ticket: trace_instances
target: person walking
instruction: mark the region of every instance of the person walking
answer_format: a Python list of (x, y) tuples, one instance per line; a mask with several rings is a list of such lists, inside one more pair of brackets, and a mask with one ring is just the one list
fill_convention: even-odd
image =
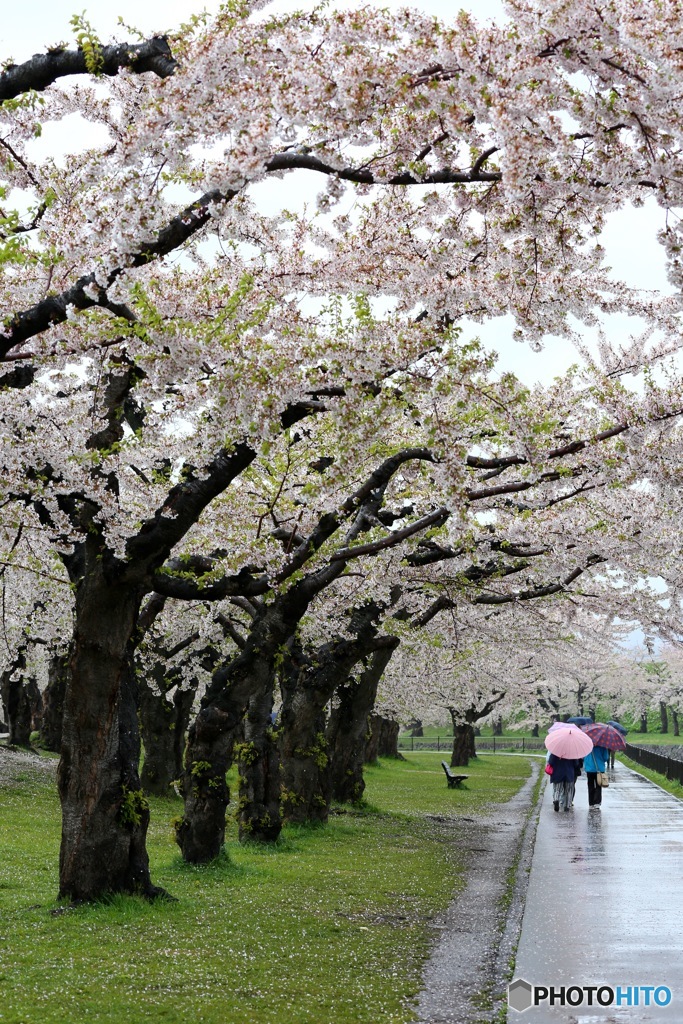
[(574, 797), (576, 773), (576, 760), (563, 758), (551, 753), (547, 763), (552, 768), (551, 780), (553, 788), (553, 810), (557, 812), (561, 809), (567, 811), (571, 808)]
[(600, 746), (594, 746), (592, 751), (583, 758), (583, 767), (586, 772), (588, 788), (588, 797), (589, 807), (600, 806), (602, 799), (602, 786), (598, 785), (597, 778), (597, 772), (602, 773), (606, 771), (609, 755), (608, 749)]

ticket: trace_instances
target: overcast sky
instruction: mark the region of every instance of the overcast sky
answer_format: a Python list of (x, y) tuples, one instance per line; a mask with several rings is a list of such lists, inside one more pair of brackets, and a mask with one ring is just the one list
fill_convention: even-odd
[[(216, 11), (220, 5), (219, 0), (92, 0), (27, 0), (13, 4), (5, 0), (0, 23), (0, 59), (5, 60), (10, 55), (17, 63), (55, 43), (72, 41), (73, 37), (69, 23), (72, 16), (85, 10), (86, 17), (105, 41), (116, 30), (119, 16), (145, 33), (164, 31), (202, 10)], [(503, 17), (503, 6), (501, 0), (421, 0), (410, 3), (394, 3), (390, 0), (334, 0), (332, 7), (346, 9), (366, 4), (380, 7), (411, 6), (444, 19), (452, 18), (457, 9), (469, 9), (483, 19)], [(289, 10), (309, 10), (316, 6), (316, 0), (273, 0), (268, 9), (275, 12)]]
[[(204, 9), (215, 11), (220, 0), (90, 0), (29, 0), (11, 5), (5, 0), (0, 25), (0, 60), (20, 62), (58, 42), (74, 43), (69, 21), (73, 14), (83, 11), (101, 38), (106, 42), (113, 33), (122, 39), (131, 37), (118, 24), (118, 16), (147, 34), (169, 29)], [(655, 234), (663, 216), (652, 201), (642, 209), (611, 219), (604, 239), (610, 264), (617, 275), (628, 283), (647, 288), (666, 287), (663, 252), (656, 241)], [(501, 368), (513, 370), (531, 383), (535, 380), (547, 381), (576, 360), (576, 354), (566, 344), (549, 341), (543, 354), (534, 355), (525, 347), (511, 341), (512, 322), (505, 318), (484, 327), (472, 328), (487, 344), (499, 352)], [(460, 8), (472, 11), (482, 20), (504, 18), (502, 0), (414, 0), (412, 4), (395, 4), (395, 6), (411, 6), (449, 21)], [(279, 11), (312, 8), (317, 0), (273, 0), (268, 10)], [(379, 6), (392, 6), (392, 0), (333, 0), (332, 7), (349, 8), (368, 2)], [(625, 330), (626, 326), (615, 322), (614, 331)], [(49, 143), (49, 131), (45, 133), (44, 142)]]

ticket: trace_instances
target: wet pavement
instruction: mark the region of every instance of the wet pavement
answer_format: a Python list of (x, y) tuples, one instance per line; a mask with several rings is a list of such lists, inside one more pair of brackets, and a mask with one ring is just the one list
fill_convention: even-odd
[[(683, 1020), (683, 803), (617, 762), (600, 809), (589, 809), (585, 773), (578, 781), (574, 807), (568, 812), (553, 812), (551, 785), (545, 787), (514, 974), (535, 986), (621, 986), (621, 1006), (533, 1006), (521, 1013), (508, 1009), (508, 1024), (554, 1024), (559, 1021), (587, 1024), (656, 1024)], [(633, 987), (667, 986), (672, 996), (669, 1006), (643, 1005), (648, 995), (651, 1004), (655, 993), (633, 992)], [(632, 1004), (637, 997), (639, 1005), (626, 1005), (628, 986)], [(576, 989), (570, 998), (577, 1000)]]

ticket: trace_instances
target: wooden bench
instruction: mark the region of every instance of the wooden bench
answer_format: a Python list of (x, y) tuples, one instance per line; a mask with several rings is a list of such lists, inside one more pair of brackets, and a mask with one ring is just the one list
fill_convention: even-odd
[(470, 776), (463, 774), (454, 774), (446, 762), (442, 760), (441, 764), (446, 775), (448, 788), (453, 788), (458, 786)]

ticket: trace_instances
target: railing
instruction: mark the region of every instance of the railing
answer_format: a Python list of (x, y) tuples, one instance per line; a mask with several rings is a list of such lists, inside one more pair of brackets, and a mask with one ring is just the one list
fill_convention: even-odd
[(683, 786), (683, 761), (639, 747), (627, 743), (624, 753), (631, 759), (645, 767), (664, 775), (669, 781), (677, 781)]
[[(475, 749), (479, 751), (503, 751), (518, 750), (522, 752), (529, 751), (546, 751), (542, 739), (498, 737), (485, 738), (475, 737)], [(424, 750), (451, 751), (453, 744), (453, 736), (419, 737), (404, 736), (399, 738), (398, 745), (398, 750), (417, 751)]]

